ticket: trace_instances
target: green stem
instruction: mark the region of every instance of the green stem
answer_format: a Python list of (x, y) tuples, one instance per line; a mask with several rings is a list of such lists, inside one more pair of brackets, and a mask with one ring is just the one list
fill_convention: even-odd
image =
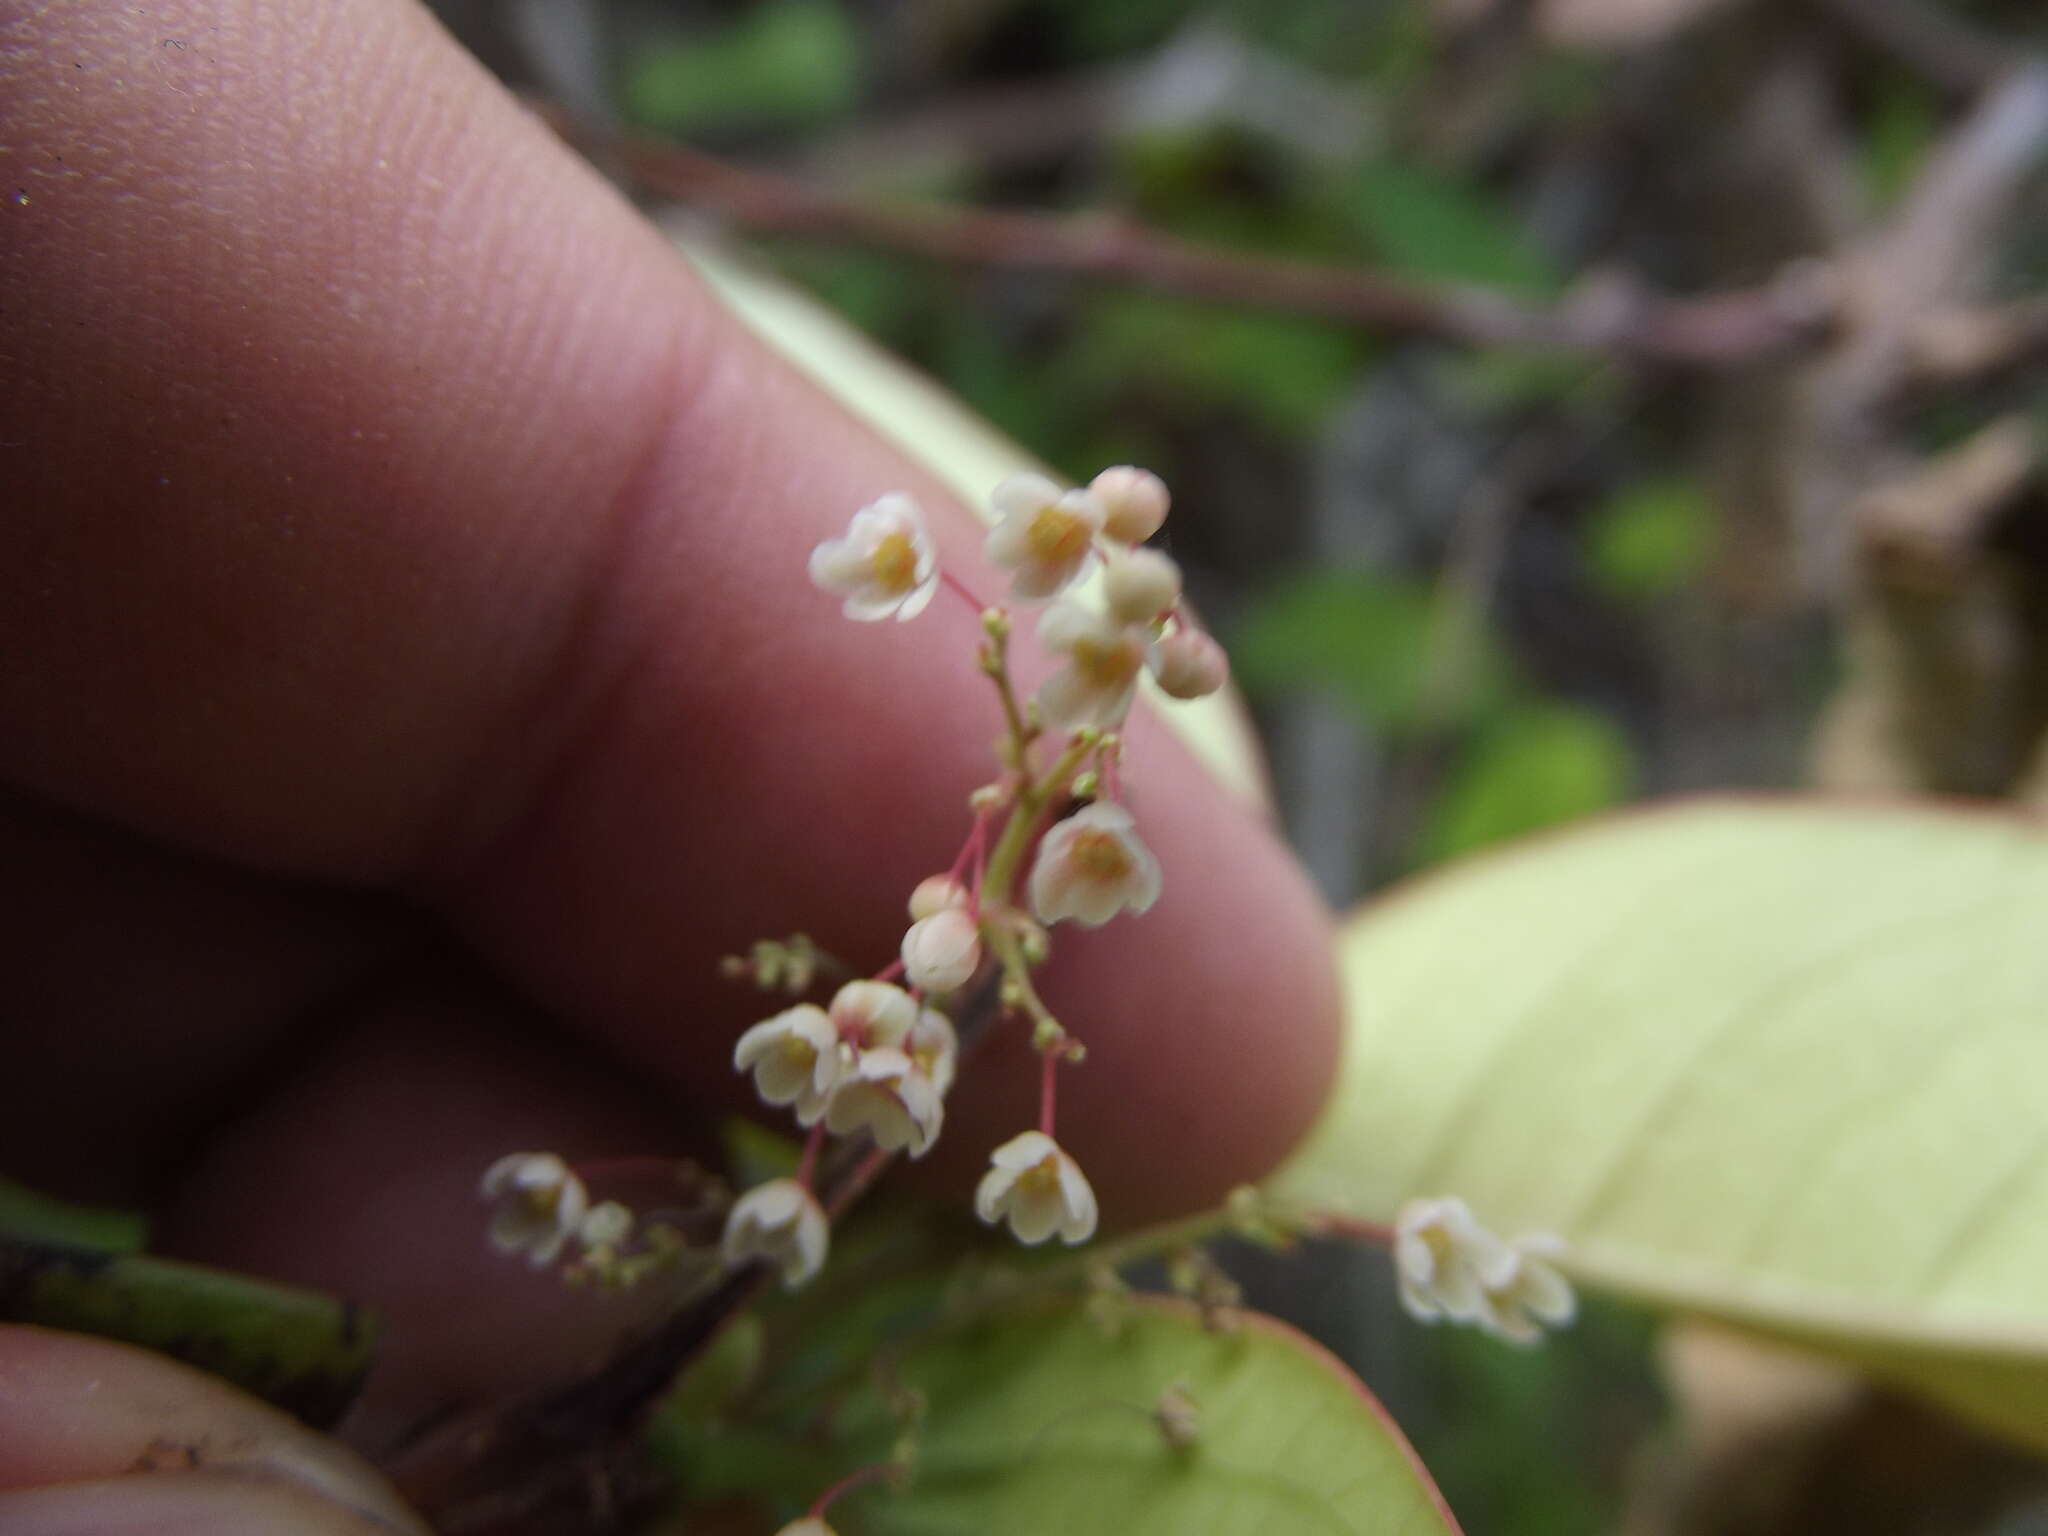
[(1027, 778), (1020, 785), (1008, 819), (989, 858), (983, 886), (997, 891), (1001, 905), (1012, 905), (1012, 888), (1026, 844), (1055, 791), (1071, 779), (1100, 741), (1093, 733), (1077, 734), (1047, 774), (1035, 780)]

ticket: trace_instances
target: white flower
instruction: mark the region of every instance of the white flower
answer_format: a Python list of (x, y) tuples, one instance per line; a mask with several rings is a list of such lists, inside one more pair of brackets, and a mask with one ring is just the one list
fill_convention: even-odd
[(950, 1089), (956, 1073), (958, 1046), (957, 1033), (946, 1015), (932, 1009), (924, 1009), (917, 1024), (906, 1038), (903, 1047), (917, 1069), (930, 1080), (935, 1090), (942, 1098)]
[(1086, 1241), (1096, 1230), (1098, 1211), (1095, 1195), (1075, 1161), (1049, 1136), (1039, 1131), (1026, 1131), (997, 1148), (991, 1155), (992, 1167), (979, 1184), (974, 1202), (978, 1216), (990, 1225), (1006, 1219), (1018, 1239), (1027, 1244), (1038, 1244), (1057, 1232), (1069, 1246)]
[(793, 1179), (778, 1179), (752, 1188), (735, 1202), (728, 1216), (721, 1244), (722, 1261), (730, 1268), (755, 1260), (764, 1260), (780, 1268), (785, 1286), (794, 1289), (809, 1279), (824, 1265), (829, 1245), (829, 1226), (824, 1212), (811, 1192)]
[(1170, 496), (1164, 483), (1151, 472), (1131, 466), (1113, 466), (1100, 472), (1090, 484), (1089, 490), (1103, 506), (1105, 513), (1104, 533), (1110, 538), (1137, 545), (1150, 537), (1163, 525), (1170, 506)]
[(1032, 907), (1040, 921), (1050, 924), (1068, 917), (1088, 926), (1101, 926), (1127, 907), (1135, 913), (1147, 911), (1159, 897), (1162, 882), (1159, 864), (1135, 833), (1133, 817), (1119, 805), (1100, 802), (1089, 805), (1054, 826), (1042, 839), (1028, 884)]
[(845, 536), (818, 544), (810, 556), (809, 573), (814, 585), (843, 596), (845, 617), (866, 622), (890, 616), (907, 621), (923, 610), (940, 584), (936, 553), (917, 503), (905, 493), (889, 493), (856, 512)]
[(913, 1158), (922, 1156), (937, 1139), (943, 1119), (943, 1104), (936, 1084), (903, 1049), (885, 1047), (861, 1052), (855, 1072), (832, 1092), (825, 1114), (826, 1127), (835, 1134), (845, 1135), (865, 1129), (879, 1146), (890, 1151), (907, 1149)]
[(632, 1211), (619, 1202), (607, 1200), (591, 1207), (585, 1215), (578, 1229), (578, 1241), (587, 1249), (616, 1247), (630, 1235), (633, 1223)]
[(987, 534), (986, 552), (992, 563), (1011, 573), (1011, 593), (1018, 600), (1039, 601), (1056, 595), (1084, 574), (1093, 559), (1096, 537), (1104, 522), (1104, 509), (1088, 491), (1061, 491), (1054, 483), (1039, 475), (1021, 474), (1007, 478), (996, 486), (991, 499), (1002, 520)]
[(980, 925), (961, 908), (949, 907), (912, 923), (901, 942), (901, 956), (907, 977), (914, 986), (927, 993), (946, 994), (957, 990), (973, 976), (981, 961)]
[(1132, 549), (1113, 553), (1106, 558), (1103, 591), (1106, 608), (1113, 619), (1128, 625), (1149, 626), (1178, 604), (1182, 589), (1182, 574), (1176, 562), (1158, 550)]
[(1218, 691), (1229, 678), (1228, 660), (1221, 646), (1209, 634), (1182, 622), (1169, 633), (1151, 643), (1148, 656), (1148, 665), (1165, 693), (1177, 699), (1199, 698)]
[(489, 1228), (489, 1242), (501, 1253), (527, 1252), (531, 1264), (540, 1268), (553, 1262), (568, 1239), (578, 1231), (590, 1203), (584, 1185), (561, 1158), (551, 1153), (514, 1153), (498, 1160), (487, 1170), (481, 1182), (481, 1195), (496, 1206)]
[(1037, 630), (1041, 644), (1050, 652), (1064, 654), (1068, 662), (1042, 684), (1036, 696), (1042, 718), (1052, 726), (1070, 729), (1085, 727), (1111, 730), (1123, 721), (1134, 695), (1137, 679), (1145, 663), (1147, 636), (1143, 630), (1124, 625), (1071, 601), (1064, 601), (1047, 610)]
[(1427, 1322), (1442, 1318), (1475, 1323), (1491, 1316), (1488, 1292), (1512, 1283), (1518, 1262), (1514, 1249), (1478, 1224), (1465, 1202), (1453, 1196), (1408, 1201), (1397, 1215), (1393, 1253), (1402, 1303), (1412, 1315)]
[(734, 1052), (735, 1070), (753, 1073), (757, 1092), (770, 1105), (795, 1105), (799, 1122), (808, 1127), (821, 1116), (828, 1092), (852, 1070), (852, 1057), (832, 1019), (815, 1004), (802, 1004), (754, 1025), (741, 1035)]
[(900, 1044), (916, 1022), (920, 1007), (905, 989), (886, 982), (864, 980), (845, 983), (833, 997), (828, 1015), (839, 1039), (860, 1050)]
[(816, 1516), (807, 1516), (789, 1523), (779, 1529), (775, 1536), (836, 1536), (836, 1532), (823, 1519)]
[(1553, 1234), (1537, 1233), (1518, 1236), (1507, 1243), (1514, 1264), (1506, 1279), (1485, 1289), (1485, 1309), (1477, 1319), (1484, 1330), (1510, 1342), (1522, 1345), (1534, 1344), (1542, 1339), (1545, 1323), (1555, 1328), (1571, 1322), (1577, 1303), (1571, 1286), (1548, 1260), (1564, 1251), (1564, 1242)]

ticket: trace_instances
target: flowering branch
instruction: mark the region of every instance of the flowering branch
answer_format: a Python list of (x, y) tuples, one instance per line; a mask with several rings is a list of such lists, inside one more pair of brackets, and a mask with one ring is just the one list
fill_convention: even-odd
[[(814, 983), (846, 969), (800, 938), (762, 943), (724, 968), (793, 1001), (740, 1033), (732, 1059), (767, 1105), (789, 1110), (806, 1134), (796, 1168), (697, 1214), (723, 1220), (715, 1242), (612, 1200), (591, 1201), (586, 1176), (648, 1171), (637, 1159), (574, 1167), (549, 1152), (511, 1153), (485, 1172), (482, 1191), (494, 1208), (491, 1242), (540, 1266), (622, 1287), (674, 1270), (692, 1284), (669, 1323), (585, 1382), (463, 1430), (454, 1447), (415, 1465), (454, 1484), (521, 1463), (555, 1465), (564, 1446), (603, 1447), (637, 1424), (661, 1387), (775, 1276), (790, 1290), (810, 1283), (828, 1263), (834, 1223), (900, 1153), (922, 1158), (939, 1139), (964, 1050), (993, 1023), (1028, 1022), (1039, 1061), (1038, 1121), (994, 1148), (973, 1200), (977, 1215), (1028, 1245), (1089, 1242), (1100, 1220), (1094, 1188), (1056, 1135), (1058, 1069), (1085, 1060), (1085, 1049), (1042, 1000), (1031, 973), (1050, 956), (1050, 928), (1064, 921), (1092, 929), (1156, 903), (1163, 878), (1122, 795), (1119, 732), (1146, 669), (1170, 698), (1203, 697), (1224, 685), (1228, 663), (1182, 607), (1178, 566), (1142, 544), (1163, 526), (1170, 498), (1156, 476), (1120, 465), (1076, 491), (1024, 474), (996, 486), (987, 558), (1008, 575), (1010, 602), (1046, 604), (1036, 637), (1064, 662), (1023, 702), (1010, 676), (1008, 608), (986, 607), (974, 660), (991, 682), (1006, 726), (996, 780), (969, 795), (970, 828), (949, 869), (913, 889), (898, 954), (872, 975), (839, 980), (826, 1004), (804, 999)], [(1468, 1321), (1520, 1340), (1569, 1315), (1570, 1292), (1543, 1262), (1543, 1239), (1502, 1243), (1477, 1227), (1456, 1201), (1436, 1201), (1394, 1237), (1411, 1311)], [(944, 584), (971, 592), (941, 568), (920, 507), (894, 492), (855, 511), (843, 535), (812, 550), (808, 574), (855, 622), (914, 620)], [(1236, 1303), (1236, 1288), (1189, 1229), (1174, 1231), (1170, 1271), (1210, 1314)], [(892, 1469), (861, 1471), (826, 1492), (784, 1536), (830, 1536), (823, 1513), (838, 1494)], [(1066, 594), (1099, 567), (1102, 606), (1085, 606)], [(1224, 1219), (1241, 1231), (1275, 1226), (1234, 1201)], [(1058, 751), (1035, 751), (1054, 732)]]

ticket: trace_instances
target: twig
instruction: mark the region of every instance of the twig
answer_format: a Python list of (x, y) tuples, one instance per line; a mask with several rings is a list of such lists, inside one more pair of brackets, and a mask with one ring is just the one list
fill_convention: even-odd
[(1954, 95), (1972, 95), (1990, 86), (2015, 62), (2014, 50), (1979, 32), (1955, 13), (1908, 0), (1813, 0), (1818, 9), (1867, 42), (1883, 50), (1942, 89)]
[(1981, 259), (2023, 178), (2048, 152), (2048, 65), (2035, 64), (2006, 71), (1927, 159), (1898, 213), (1878, 235), (1842, 264), (1848, 290), (1842, 341), (1816, 368), (1807, 385), (1802, 455), (1793, 468), (1798, 558), (1806, 586), (1817, 594), (1838, 595), (1846, 584), (1852, 540), (1849, 508), (1855, 497), (1889, 469), (1880, 438), (1880, 406), (1912, 377), (1919, 362), (1919, 343), (1980, 276)]
[(680, 145), (641, 141), (584, 146), (603, 151), (646, 190), (713, 212), (747, 230), (868, 246), (960, 265), (1059, 273), (1236, 305), (1314, 315), (1386, 335), (1435, 338), (1476, 346), (1538, 349), (1704, 367), (1744, 365), (1809, 346), (1826, 334), (1830, 317), (1807, 282), (1778, 282), (1691, 299), (1663, 295), (1618, 274), (1589, 281), (1552, 307), (1531, 306), (1486, 289), (1424, 283), (1373, 270), (1251, 255), (1176, 239), (1108, 215), (1063, 216), (934, 206), (888, 207), (863, 203), (793, 177), (738, 166)]

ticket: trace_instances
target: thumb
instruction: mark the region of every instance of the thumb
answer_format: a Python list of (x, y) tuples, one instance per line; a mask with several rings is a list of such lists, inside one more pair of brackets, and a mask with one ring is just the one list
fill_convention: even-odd
[(293, 1419), (197, 1370), (132, 1346), (31, 1327), (0, 1325), (0, 1529), (12, 1536), (133, 1536), (207, 1532), (211, 1536), (364, 1536), (427, 1532), (366, 1463)]

